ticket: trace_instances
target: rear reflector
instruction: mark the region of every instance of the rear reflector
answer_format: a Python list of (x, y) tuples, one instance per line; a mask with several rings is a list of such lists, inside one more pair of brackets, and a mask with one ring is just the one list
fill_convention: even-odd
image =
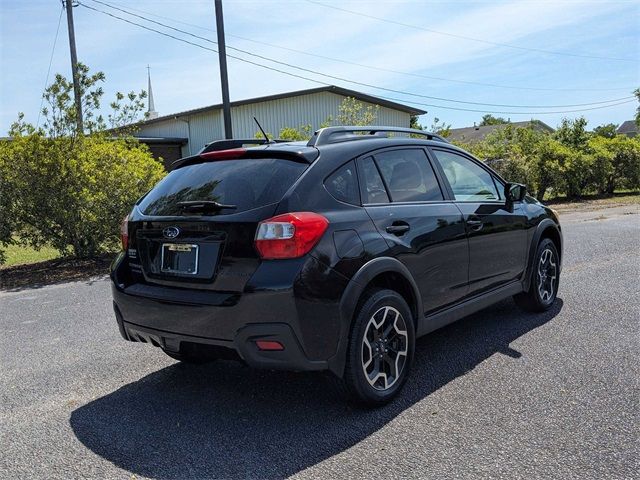
[(276, 341), (260, 340), (258, 340), (255, 342), (259, 350), (268, 351), (280, 351), (284, 350), (284, 347), (280, 342)]
[(215, 151), (208, 152), (200, 154), (200, 158), (211, 160), (221, 160), (234, 159), (243, 156), (246, 152), (246, 148), (234, 148), (236, 149), (231, 149)]
[(329, 223), (327, 219), (321, 215), (311, 212), (294, 212), (276, 216), (261, 222), (258, 226), (255, 239), (256, 248), (263, 259), (284, 259), (301, 257), (309, 252), (317, 243), (326, 230)]

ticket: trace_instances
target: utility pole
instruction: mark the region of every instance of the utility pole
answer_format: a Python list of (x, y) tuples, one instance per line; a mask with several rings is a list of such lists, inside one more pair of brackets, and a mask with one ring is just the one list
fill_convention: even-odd
[(214, 0), (215, 5), (216, 23), (219, 61), (219, 65), (221, 80), (223, 107), (224, 126), (225, 134), (225, 139), (232, 139), (232, 131), (231, 116), (229, 94), (227, 67), (225, 39), (222, 3), (222, 0)]
[(83, 128), (83, 120), (82, 111), (81, 96), (77, 66), (77, 57), (75, 40), (75, 36), (73, 16), (73, 4), (72, 0), (64, 0), (67, 16), (68, 30), (70, 50), (72, 71), (74, 91), (74, 97), (76, 109), (76, 119), (78, 135), (82, 135), (84, 131)]

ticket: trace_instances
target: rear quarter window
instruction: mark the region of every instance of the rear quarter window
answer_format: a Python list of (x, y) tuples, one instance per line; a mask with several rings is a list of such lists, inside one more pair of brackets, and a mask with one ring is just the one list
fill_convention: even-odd
[(338, 169), (327, 178), (324, 183), (326, 189), (335, 199), (352, 204), (360, 204), (360, 197), (358, 188), (358, 184), (354, 161), (350, 161)]
[(234, 206), (237, 208), (219, 211), (218, 215), (237, 213), (278, 202), (287, 191), (306, 169), (307, 165), (289, 160), (276, 158), (262, 158), (260, 159), (242, 159), (200, 163), (191, 165), (172, 171), (149, 192), (139, 203), (139, 208), (145, 215), (160, 216), (172, 216), (184, 214), (179, 202), (200, 200), (213, 201)]

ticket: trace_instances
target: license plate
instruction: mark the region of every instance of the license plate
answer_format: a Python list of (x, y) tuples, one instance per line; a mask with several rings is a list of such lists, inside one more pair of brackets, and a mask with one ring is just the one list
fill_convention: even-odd
[(198, 272), (198, 259), (199, 249), (198, 245), (190, 244), (176, 244), (162, 243), (161, 260), (161, 271), (167, 273), (191, 275), (196, 275)]

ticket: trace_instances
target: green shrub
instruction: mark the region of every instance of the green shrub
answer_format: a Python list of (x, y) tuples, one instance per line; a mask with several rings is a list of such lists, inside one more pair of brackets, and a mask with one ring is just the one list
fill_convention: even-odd
[[(10, 142), (6, 141), (0, 141), (0, 247), (6, 246), (11, 243), (17, 216), (15, 199), (16, 195), (13, 183), (7, 173), (10, 171), (7, 164), (8, 158), (5, 153), (8, 149)], [(5, 257), (3, 250), (0, 248), (0, 265), (4, 263)]]
[(615, 189), (640, 189), (640, 137), (629, 138), (624, 136), (619, 136), (609, 140), (609, 149), (613, 154), (611, 175), (607, 178), (607, 193), (612, 194)]
[(0, 206), (14, 212), (12, 225), (3, 224), (0, 230), (18, 234), (23, 242), (35, 248), (50, 245), (64, 255), (71, 253), (77, 257), (89, 257), (115, 249), (118, 243), (120, 222), (138, 198), (164, 176), (164, 169), (151, 155), (146, 146), (131, 140), (111, 140), (102, 136), (49, 138), (39, 133), (15, 137), (13, 141), (4, 143), (0, 151), (0, 177), (12, 193), (8, 206)]
[(613, 174), (613, 163), (615, 154), (610, 147), (610, 139), (602, 136), (596, 136), (589, 140), (587, 152), (591, 159), (592, 181), (592, 187), (599, 194), (604, 194), (608, 192), (609, 188), (610, 180)]
[[(484, 160), (507, 180), (527, 184), (528, 190), (541, 200), (550, 192), (556, 195), (564, 194), (569, 197), (579, 197), (587, 193), (611, 194), (617, 189), (640, 189), (640, 138), (630, 138), (619, 135), (609, 138), (602, 134), (603, 129), (593, 134), (586, 131), (586, 120), (579, 118), (575, 120), (564, 119), (555, 134), (551, 135), (529, 128), (516, 128), (511, 125), (491, 133), (483, 141), (458, 144), (479, 158)], [(605, 132), (612, 130), (609, 125)]]

